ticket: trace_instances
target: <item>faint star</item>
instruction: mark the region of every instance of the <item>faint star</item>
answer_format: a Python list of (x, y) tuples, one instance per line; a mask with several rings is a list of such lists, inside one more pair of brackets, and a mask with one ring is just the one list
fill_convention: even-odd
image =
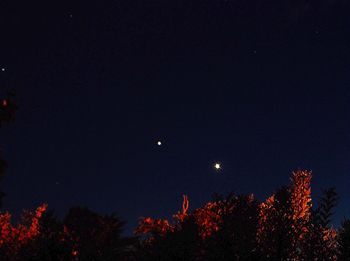
[(5, 68), (1, 68), (1, 71), (4, 72), (5, 72)]

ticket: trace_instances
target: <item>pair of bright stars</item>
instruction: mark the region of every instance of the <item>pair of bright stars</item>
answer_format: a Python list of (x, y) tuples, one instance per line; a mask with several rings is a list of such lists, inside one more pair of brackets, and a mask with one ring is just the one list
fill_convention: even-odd
[[(217, 162), (215, 162), (213, 166), (213, 167), (216, 171), (220, 171), (222, 168), (221, 163)], [(158, 139), (157, 144), (158, 146), (162, 146), (162, 142), (159, 140)]]

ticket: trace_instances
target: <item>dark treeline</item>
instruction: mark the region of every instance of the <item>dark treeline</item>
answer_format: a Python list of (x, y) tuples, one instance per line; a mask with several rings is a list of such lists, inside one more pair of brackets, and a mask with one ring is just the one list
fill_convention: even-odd
[(101, 215), (83, 207), (72, 207), (62, 221), (57, 219), (52, 211), (47, 211), (47, 205), (43, 204), (33, 212), (24, 212), (22, 222), (16, 225), (11, 224), (11, 215), (5, 211), (0, 213), (0, 250), (1, 260), (350, 260), (350, 221), (346, 219), (338, 230), (331, 227), (331, 217), (338, 199), (334, 189), (325, 190), (316, 209), (311, 206), (310, 187), (311, 173), (307, 171), (297, 171), (292, 174), (291, 184), (278, 190), (264, 202), (260, 202), (252, 195), (240, 195), (230, 194), (226, 196), (215, 195), (211, 201), (199, 208), (189, 212), (189, 199), (184, 195), (183, 208), (173, 216), (172, 222), (162, 219), (142, 218), (133, 237), (121, 236), (124, 222), (114, 215)]

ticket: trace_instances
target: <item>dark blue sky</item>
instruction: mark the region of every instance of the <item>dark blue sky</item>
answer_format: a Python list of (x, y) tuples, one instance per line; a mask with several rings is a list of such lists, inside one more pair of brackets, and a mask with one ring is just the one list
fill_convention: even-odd
[[(341, 197), (335, 221), (339, 222), (344, 215), (350, 217), (349, 199), (350, 141), (350, 31), (347, 7), (342, 1), (293, 1), (194, 0), (180, 1), (105, 1), (26, 3), (18, 1), (2, 1), (0, 8), (1, 36), (0, 65), (7, 70), (0, 74), (1, 91), (16, 90), (19, 109), (16, 122), (1, 130), (1, 143), (9, 168), (2, 187), (7, 194), (3, 208), (16, 213), (23, 208), (33, 208), (46, 201), (61, 217), (71, 205), (85, 205), (101, 213), (115, 212), (128, 222), (128, 231), (136, 225), (138, 216), (168, 217), (180, 208), (182, 193), (189, 194), (191, 209), (198, 207), (209, 199), (214, 192), (253, 193), (263, 200), (281, 185), (288, 184), (291, 171), (299, 168), (314, 170), (313, 189), (316, 199), (320, 194), (320, 189), (335, 186)], [(223, 166), (221, 173), (216, 173), (212, 166), (218, 160)], [(156, 140), (162, 140), (163, 146), (157, 146)]]

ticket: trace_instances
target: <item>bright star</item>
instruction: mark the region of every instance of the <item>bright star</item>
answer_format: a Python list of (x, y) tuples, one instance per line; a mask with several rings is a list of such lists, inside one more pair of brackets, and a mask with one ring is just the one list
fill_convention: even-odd
[(160, 142), (159, 140), (157, 143), (158, 146), (161, 146), (162, 144), (161, 140)]
[(221, 164), (220, 163), (216, 163), (215, 162), (214, 167), (216, 170), (220, 170), (221, 168)]

